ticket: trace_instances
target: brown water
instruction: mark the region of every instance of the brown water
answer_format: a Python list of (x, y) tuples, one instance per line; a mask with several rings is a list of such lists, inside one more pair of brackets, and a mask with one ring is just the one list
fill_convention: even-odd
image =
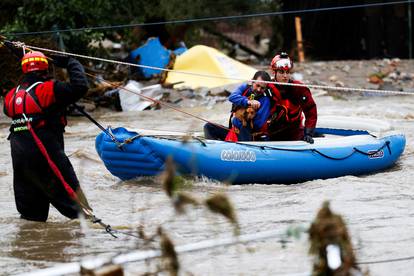
[[(317, 180), (295, 185), (257, 185), (229, 186), (206, 180), (190, 180), (193, 185), (189, 191), (200, 199), (218, 191), (226, 192), (236, 207), (242, 234), (274, 229), (283, 233), (291, 226), (308, 227), (324, 200), (330, 200), (332, 209), (343, 216), (348, 225), (359, 262), (375, 261), (414, 255), (414, 187), (412, 181), (414, 174), (414, 125), (414, 97), (393, 96), (387, 97), (351, 97), (347, 100), (336, 100), (327, 96), (316, 97), (320, 115), (352, 115), (389, 121), (398, 130), (406, 134), (407, 140), (406, 150), (396, 166), (384, 172), (361, 177), (349, 176), (325, 180)], [(169, 200), (156, 180), (152, 178), (123, 183), (106, 170), (94, 149), (94, 139), (100, 130), (83, 118), (71, 118), (66, 135), (66, 150), (74, 166), (86, 194), (97, 216), (117, 229), (134, 230), (140, 225), (144, 225), (148, 234), (154, 233), (157, 226), (162, 225), (177, 245), (232, 235), (232, 228), (227, 221), (202, 209), (191, 210), (186, 216), (176, 216)], [(79, 221), (69, 221), (52, 208), (48, 223), (37, 223), (21, 220), (15, 208), (12, 186), (12, 173), (9, 144), (6, 138), (8, 130), (4, 122), (0, 131), (0, 195), (0, 242), (2, 250), (0, 254), (0, 274), (11, 274), (22, 273), (66, 262), (78, 261), (90, 256), (115, 254), (138, 248), (147, 248), (137, 239), (125, 236), (114, 239), (96, 226), (81, 230)], [(180, 255), (183, 275), (234, 275), (277, 275), (310, 272), (312, 259), (307, 254), (309, 245), (305, 234), (298, 240), (292, 239), (285, 247), (276, 239), (235, 246)], [(171, 110), (164, 109), (157, 111), (134, 112), (126, 113), (104, 112), (92, 114), (104, 125), (170, 130), (201, 130), (203, 123)], [(400, 262), (364, 265), (374, 275), (411, 275), (414, 270), (414, 260)], [(199, 107), (187, 107), (187, 111), (220, 123), (226, 123), (229, 104), (216, 104), (213, 108)], [(128, 275), (155, 270), (155, 262), (131, 264), (125, 267)]]

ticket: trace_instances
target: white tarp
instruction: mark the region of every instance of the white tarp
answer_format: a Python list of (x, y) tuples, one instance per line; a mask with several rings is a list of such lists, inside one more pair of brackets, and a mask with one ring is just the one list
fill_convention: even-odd
[(136, 94), (140, 94), (149, 97), (156, 100), (160, 100), (162, 98), (163, 94), (162, 88), (160, 84), (153, 85), (145, 87), (140, 83), (131, 79), (127, 84), (127, 85), (120, 89), (119, 92), (120, 103), (123, 111), (132, 111), (143, 110), (152, 105), (154, 102)]

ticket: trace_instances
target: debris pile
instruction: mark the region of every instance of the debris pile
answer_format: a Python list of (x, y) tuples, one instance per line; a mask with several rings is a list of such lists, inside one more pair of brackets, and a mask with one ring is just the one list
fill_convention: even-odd
[[(306, 83), (317, 85), (336, 87), (351, 87), (356, 88), (401, 91), (413, 92), (414, 82), (414, 75), (411, 71), (413, 66), (411, 60), (404, 61), (396, 58), (394, 59), (368, 60), (364, 61), (341, 61), (319, 62), (309, 62), (296, 65), (295, 71), (300, 73), (301, 80)], [(345, 99), (349, 93), (345, 94), (340, 91), (325, 89), (332, 96)], [(382, 95), (377, 93), (364, 93), (364, 96)]]

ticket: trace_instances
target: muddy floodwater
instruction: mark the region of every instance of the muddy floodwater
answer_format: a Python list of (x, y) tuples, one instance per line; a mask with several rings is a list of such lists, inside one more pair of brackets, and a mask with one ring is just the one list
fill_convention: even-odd
[[(343, 98), (322, 95), (315, 97), (320, 116), (335, 115), (378, 119), (389, 122), (395, 129), (406, 135), (407, 143), (405, 151), (395, 166), (385, 171), (365, 176), (348, 176), (325, 180), (318, 180), (292, 185), (252, 185), (230, 186), (205, 179), (188, 179), (191, 186), (186, 190), (201, 200), (216, 192), (225, 192), (234, 205), (240, 225), (241, 234), (247, 234), (268, 230), (277, 230), (282, 234), (292, 227), (309, 227), (323, 201), (329, 200), (333, 211), (342, 215), (348, 226), (358, 261), (364, 270), (369, 269), (372, 275), (412, 275), (414, 268), (414, 259), (392, 262), (377, 262), (414, 256), (414, 96), (362, 96), (358, 94), (350, 94)], [(122, 182), (107, 171), (94, 149), (95, 137), (100, 130), (83, 117), (70, 117), (66, 134), (66, 151), (72, 162), (85, 192), (97, 216), (121, 231), (136, 231), (141, 224), (148, 235), (155, 233), (158, 226), (162, 226), (176, 245), (232, 236), (233, 227), (223, 218), (210, 213), (203, 208), (189, 209), (186, 215), (176, 215), (171, 203), (156, 178), (139, 179), (135, 181)], [(116, 239), (105, 233), (100, 227), (89, 224), (81, 228), (79, 220), (69, 221), (52, 208), (48, 223), (38, 223), (21, 220), (15, 208), (12, 184), (12, 175), (7, 119), (1, 116), (0, 141), (0, 246), (0, 275), (23, 273), (68, 262), (79, 261), (92, 256), (113, 255), (131, 250), (154, 248), (156, 243), (145, 244), (137, 238), (121, 235)], [(304, 233), (299, 239), (290, 238), (284, 245), (276, 238), (241, 245), (212, 249), (179, 255), (182, 275), (284, 275), (310, 273), (313, 259), (308, 255), (309, 243)], [(105, 126), (186, 131), (202, 130), (202, 122), (164, 107), (160, 110), (137, 112), (98, 111), (91, 114)], [(184, 107), (185, 111), (213, 121), (225, 124), (230, 105), (224, 102), (209, 106)], [(125, 268), (126, 275), (137, 275), (156, 270), (157, 260), (127, 264)]]

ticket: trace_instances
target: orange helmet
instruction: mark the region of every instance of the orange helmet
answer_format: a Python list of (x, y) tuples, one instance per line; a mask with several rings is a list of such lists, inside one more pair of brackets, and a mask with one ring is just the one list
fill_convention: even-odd
[(282, 53), (278, 54), (272, 59), (271, 64), (271, 69), (274, 71), (282, 69), (283, 70), (291, 70), (293, 67), (293, 63), (286, 52), (280, 52)]
[(48, 62), (46, 56), (41, 52), (36, 51), (32, 51), (24, 55), (21, 62), (22, 68), (23, 73), (28, 73), (34, 71), (48, 70)]

